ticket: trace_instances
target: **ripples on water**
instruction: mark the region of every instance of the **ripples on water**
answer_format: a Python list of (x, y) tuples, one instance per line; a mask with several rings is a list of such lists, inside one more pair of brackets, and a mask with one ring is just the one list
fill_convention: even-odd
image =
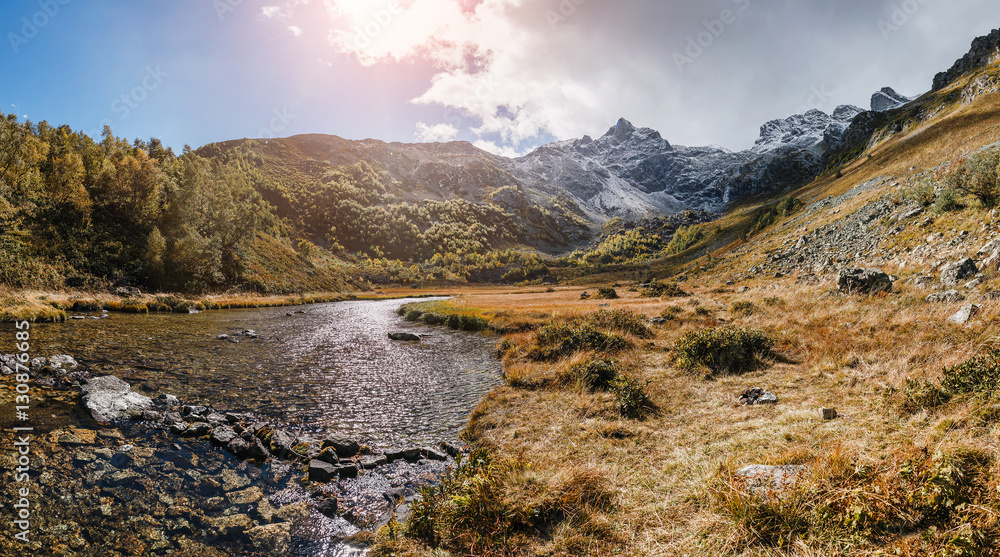
[[(352, 301), (304, 307), (306, 313), (288, 316), (289, 308), (209, 311), (198, 314), (113, 315), (103, 320), (75, 320), (62, 324), (40, 324), (33, 327), (33, 348), (36, 355), (73, 354), (80, 361), (128, 379), (135, 389), (150, 396), (164, 393), (234, 411), (251, 411), (298, 425), (308, 431), (338, 431), (378, 445), (428, 443), (455, 438), (479, 400), (500, 381), (501, 368), (492, 354), (493, 337), (404, 322), (394, 311), (409, 299), (384, 301)], [(429, 335), (420, 343), (391, 342), (386, 335), (397, 330)], [(260, 336), (256, 339), (241, 338), (239, 344), (216, 339), (219, 334), (233, 335), (245, 329), (254, 329)]]

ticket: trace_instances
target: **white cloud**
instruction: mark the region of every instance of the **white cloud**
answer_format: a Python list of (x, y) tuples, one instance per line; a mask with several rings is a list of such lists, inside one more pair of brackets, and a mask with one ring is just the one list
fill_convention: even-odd
[(460, 131), (453, 125), (444, 123), (433, 125), (429, 125), (423, 122), (418, 122), (416, 125), (415, 139), (419, 142), (445, 142), (454, 140)]
[(276, 16), (280, 12), (281, 8), (278, 6), (266, 6), (261, 8), (261, 12), (264, 16), (268, 18), (272, 18)]
[(287, 29), (289, 31), (295, 36), (298, 37), (302, 35), (303, 34), (303, 30), (299, 27), (292, 25), (294, 26), (288, 26)]
[(501, 146), (492, 141), (482, 140), (478, 140), (473, 143), (475, 147), (491, 153), (497, 155), (510, 158), (515, 158), (523, 156), (525, 154), (509, 146)]

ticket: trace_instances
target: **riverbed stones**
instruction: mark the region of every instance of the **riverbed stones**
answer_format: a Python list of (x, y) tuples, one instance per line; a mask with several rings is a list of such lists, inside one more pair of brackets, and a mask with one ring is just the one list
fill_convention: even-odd
[(234, 505), (243, 505), (255, 503), (259, 501), (263, 498), (263, 493), (259, 487), (254, 486), (242, 490), (229, 492), (226, 495), (227, 500)]
[(247, 457), (251, 446), (248, 442), (238, 437), (234, 437), (226, 446), (226, 450), (231, 454), (239, 458)]
[(153, 404), (150, 398), (131, 391), (130, 385), (121, 379), (114, 376), (109, 375), (89, 379), (81, 388), (83, 404), (94, 419), (100, 422), (108, 422), (128, 416), (130, 412), (146, 410), (151, 408)]
[(857, 294), (876, 294), (882, 292), (888, 292), (892, 290), (892, 281), (888, 274), (879, 269), (860, 269), (844, 269), (839, 272), (837, 282), (838, 291), (846, 293)]
[(276, 523), (257, 526), (246, 531), (246, 535), (254, 547), (266, 554), (273, 555), (284, 555), (290, 550), (291, 540), (290, 530), (291, 528), (291, 523)]
[(251, 518), (244, 514), (236, 514), (234, 515), (226, 515), (215, 518), (209, 518), (210, 526), (210, 534), (217, 536), (229, 536), (244, 532), (252, 528), (254, 524)]
[(421, 447), (420, 450), (420, 455), (424, 458), (430, 460), (443, 461), (447, 460), (447, 455), (434, 449), (430, 447)]
[(334, 447), (324, 447), (320, 452), (315, 458), (315, 459), (335, 465), (337, 465), (340, 463), (338, 455)]
[(272, 453), (281, 458), (291, 456), (295, 445), (295, 436), (287, 431), (278, 429), (273, 431), (269, 443), (269, 447)]
[(361, 458), (358, 464), (361, 469), (370, 470), (389, 463), (388, 458), (384, 455), (373, 455)]
[(207, 407), (198, 405), (184, 405), (181, 411), (182, 415), (186, 418), (196, 417), (202, 417), (206, 415), (209, 411)]
[(388, 338), (395, 341), (418, 342), (422, 339), (418, 335), (410, 333), (400, 332), (394, 333), (388, 333)]

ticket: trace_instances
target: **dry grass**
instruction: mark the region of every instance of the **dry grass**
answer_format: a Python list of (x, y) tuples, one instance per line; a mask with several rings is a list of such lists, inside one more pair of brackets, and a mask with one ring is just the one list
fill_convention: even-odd
[[(658, 328), (656, 336), (623, 357), (629, 374), (650, 384), (645, 389), (660, 411), (640, 421), (619, 418), (612, 393), (583, 389), (569, 380), (571, 368), (592, 356), (583, 352), (552, 362), (534, 362), (511, 355), (504, 361), (508, 384), (492, 392), (475, 411), (468, 432), (470, 439), (503, 455), (518, 455), (531, 465), (536, 480), (549, 482), (569, 470), (595, 470), (614, 488), (616, 504), (607, 524), (623, 555), (849, 555), (899, 551), (906, 556), (943, 548), (955, 537), (914, 524), (912, 532), (923, 532), (920, 544), (898, 531), (854, 538), (846, 526), (815, 518), (838, 497), (867, 497), (866, 485), (899, 490), (907, 486), (891, 481), (902, 461), (915, 455), (953, 454), (956, 447), (973, 446), (995, 462), (997, 449), (983, 442), (1000, 432), (987, 400), (962, 398), (934, 407), (901, 412), (900, 398), (908, 378), (939, 380), (942, 367), (964, 361), (996, 334), (990, 325), (1000, 313), (1000, 305), (990, 301), (968, 328), (947, 324), (947, 318), (962, 304), (926, 304), (921, 301), (925, 291), (902, 285), (887, 297), (847, 297), (825, 295), (832, 283), (806, 287), (789, 279), (756, 283), (748, 293), (737, 294), (711, 284), (691, 289), (697, 307), (688, 301), (647, 299), (621, 289), (621, 300), (579, 300), (579, 288), (553, 292), (470, 292), (449, 303), (513, 320), (519, 313), (559, 320), (578, 318), (606, 304), (653, 317), (669, 306), (682, 308), (676, 319)], [(704, 380), (674, 368), (669, 347), (686, 332), (721, 322), (762, 329), (776, 338), (775, 357), (748, 374)], [(805, 463), (812, 468), (798, 498), (776, 507), (724, 494), (728, 474), (743, 465)], [(775, 392), (781, 401), (773, 407), (741, 407), (734, 400), (744, 389), (759, 386)], [(512, 554), (551, 554), (555, 538), (548, 532)], [(987, 524), (997, 497), (982, 496), (978, 503), (986, 503), (977, 524)], [(823, 422), (819, 407), (836, 407), (842, 418)], [(531, 332), (506, 336), (514, 346), (531, 343)], [(735, 301), (755, 300), (753, 312), (731, 311)], [(583, 535), (570, 523), (556, 528), (568, 539)], [(694, 308), (709, 308), (712, 317), (695, 315)], [(869, 471), (863, 477), (846, 474), (846, 469)], [(771, 523), (770, 535), (752, 530)]]

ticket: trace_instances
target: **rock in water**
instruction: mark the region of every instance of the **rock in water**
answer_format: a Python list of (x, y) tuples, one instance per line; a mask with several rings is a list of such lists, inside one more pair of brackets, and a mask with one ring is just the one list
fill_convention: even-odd
[(874, 294), (881, 292), (890, 292), (892, 289), (892, 280), (886, 273), (879, 269), (842, 269), (838, 276), (837, 284), (839, 292)]
[(413, 341), (418, 342), (421, 340), (420, 337), (414, 334), (410, 333), (396, 332), (398, 333), (389, 333), (388, 338), (395, 341)]
[(317, 482), (326, 482), (339, 478), (338, 467), (329, 463), (318, 460), (312, 460), (309, 464), (308, 476), (310, 481)]
[(109, 422), (113, 420), (126, 417), (133, 413), (149, 409), (154, 405), (150, 398), (132, 391), (128, 383), (119, 378), (111, 375), (91, 378), (81, 387), (83, 404), (94, 419), (100, 422)]

